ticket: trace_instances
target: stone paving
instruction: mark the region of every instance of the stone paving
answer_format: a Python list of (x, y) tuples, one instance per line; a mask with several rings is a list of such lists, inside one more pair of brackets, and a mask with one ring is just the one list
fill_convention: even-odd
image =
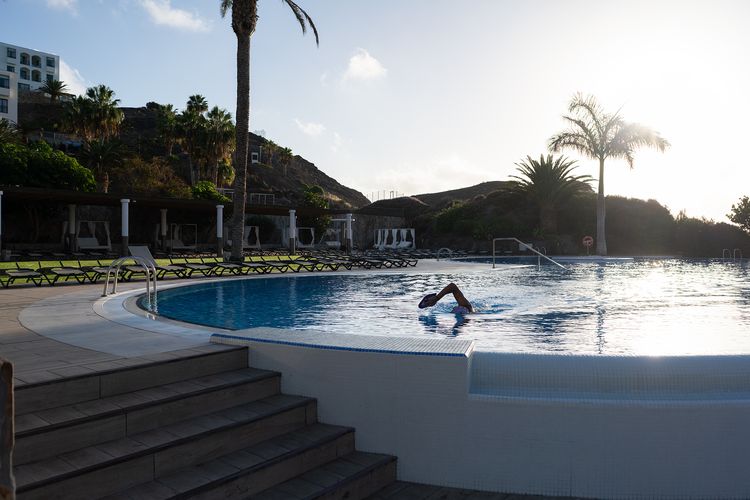
[[(89, 303), (101, 294), (102, 285), (87, 285), (61, 284), (54, 287), (15, 286), (0, 290), (0, 356), (14, 363), (14, 376), (16, 385), (41, 382), (98, 371), (168, 359), (210, 350), (221, 350), (225, 347), (194, 340), (186, 343), (175, 337), (163, 342), (157, 342), (158, 334), (155, 338), (150, 332), (136, 331), (129, 332), (141, 336), (147, 349), (134, 355), (111, 353), (117, 346), (113, 345), (107, 351), (91, 349), (43, 336), (25, 327), (19, 320), (20, 312), (46, 299), (71, 297), (78, 303), (84, 300)], [(44, 319), (70, 331), (72, 325), (80, 331), (77, 338), (81, 335), (91, 336), (109, 333), (109, 344), (117, 343), (115, 335), (127, 328), (93, 316), (81, 317), (80, 313), (66, 315), (58, 309), (56, 313)], [(144, 283), (134, 283), (130, 287), (142, 287)], [(61, 308), (70, 307), (74, 304), (63, 304)]]

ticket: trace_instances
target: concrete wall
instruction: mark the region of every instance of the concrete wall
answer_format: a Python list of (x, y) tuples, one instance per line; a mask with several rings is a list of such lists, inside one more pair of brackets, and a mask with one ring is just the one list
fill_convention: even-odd
[(417, 345), (421, 339), (360, 337), (307, 332), (263, 331), (255, 329), (237, 332), (232, 336), (213, 335), (213, 342), (250, 346), (250, 366), (282, 371), (282, 391), (317, 397), (321, 422), (356, 426), (358, 449), (398, 455), (399, 479), (441, 485), (513, 493), (606, 498), (750, 498), (750, 427), (750, 357), (630, 358), (475, 353), (472, 345), (456, 353), (457, 341), (436, 341), (428, 348)]

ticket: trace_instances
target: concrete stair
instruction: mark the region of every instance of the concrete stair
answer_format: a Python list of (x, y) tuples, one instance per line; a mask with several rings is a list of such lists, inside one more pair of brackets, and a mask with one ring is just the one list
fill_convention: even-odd
[(280, 373), (248, 368), (246, 348), (237, 348), (85, 375), (47, 383), (27, 385), (16, 389), (16, 445), (14, 460), (18, 499), (173, 498), (365, 498), (395, 481), (395, 457), (355, 452), (354, 429), (318, 423), (316, 401), (310, 398), (280, 394)]

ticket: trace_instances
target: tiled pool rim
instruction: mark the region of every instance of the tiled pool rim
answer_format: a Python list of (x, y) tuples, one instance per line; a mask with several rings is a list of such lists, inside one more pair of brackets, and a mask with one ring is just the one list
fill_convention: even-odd
[[(95, 314), (139, 330), (250, 347), (250, 364), (283, 372), (283, 390), (319, 397), (322, 421), (357, 426), (363, 449), (398, 454), (400, 478), (436, 484), (511, 492), (613, 498), (750, 498), (747, 450), (750, 445), (750, 433), (745, 428), (750, 416), (750, 356), (646, 357), (532, 355), (474, 352), (472, 342), (440, 340), (422, 344), (380, 337), (367, 339), (317, 332), (291, 332), (269, 328), (227, 332), (146, 318), (146, 313), (134, 314), (124, 306), (143, 290), (124, 292), (94, 302)], [(187, 281), (161, 287), (186, 286)]]

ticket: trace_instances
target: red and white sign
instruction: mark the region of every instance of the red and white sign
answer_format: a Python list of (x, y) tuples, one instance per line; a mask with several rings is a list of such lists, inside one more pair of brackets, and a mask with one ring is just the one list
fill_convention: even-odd
[(594, 241), (593, 237), (591, 236), (585, 236), (582, 240), (583, 245), (587, 247), (588, 248), (592, 246)]

